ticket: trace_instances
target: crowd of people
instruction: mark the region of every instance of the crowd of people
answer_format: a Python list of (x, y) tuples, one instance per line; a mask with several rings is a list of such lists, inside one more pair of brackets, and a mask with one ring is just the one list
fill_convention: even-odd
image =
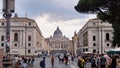
[[(120, 60), (118, 60), (120, 57), (119, 55), (114, 55), (100, 54), (89, 54), (77, 55), (79, 56), (65, 54), (61, 54), (57, 56), (57, 57), (59, 61), (59, 63), (62, 63), (66, 65), (66, 66), (74, 61), (76, 62), (77, 60), (77, 64), (79, 68), (87, 68), (85, 67), (86, 63), (90, 63), (90, 66), (92, 66), (88, 68), (120, 68), (120, 67), (116, 67), (120, 65)], [(50, 56), (51, 62), (51, 66), (54, 67), (54, 64), (56, 56), (52, 55)], [(42, 61), (43, 62), (40, 66), (42, 67), (40, 68), (46, 68), (45, 61), (45, 56)]]
[[(56, 60), (55, 61), (56, 57), (58, 59), (60, 64), (63, 64), (68, 65), (68, 64), (73, 62), (71, 61), (74, 61), (75, 56), (70, 55), (66, 54), (59, 54), (58, 56), (52, 55), (50, 56), (51, 64), (52, 68), (54, 68), (54, 63)], [(40, 62), (39, 64), (41, 68), (46, 68), (45, 59), (47, 57), (43, 57), (43, 58)]]
[[(14, 68), (26, 68), (27, 66), (31, 66), (32, 67), (35, 60), (33, 56), (22, 56), (16, 55), (12, 55), (10, 56), (9, 56), (11, 63), (11, 67)], [(7, 61), (5, 56), (4, 58), (3, 56), (3, 62), (6, 62)], [(3, 65), (3, 68), (6, 68), (7, 65), (5, 65), (7, 64)]]
[[(119, 55), (114, 55), (100, 54), (85, 54), (82, 56), (78, 56), (78, 66), (81, 68), (85, 68), (85, 63), (90, 62), (91, 64), (91, 68), (117, 68), (118, 65), (119, 66), (119, 64), (118, 60), (120, 57)], [(119, 68), (120, 68), (120, 67), (118, 67)]]
[[(54, 68), (55, 64), (54, 66), (54, 62), (56, 61), (56, 57), (57, 58), (59, 62), (58, 63), (67, 65), (73, 63), (74, 61), (78, 63), (75, 64), (80, 68), (87, 68), (85, 67), (86, 63), (90, 63), (90, 66), (92, 66), (88, 68), (117, 68), (118, 65), (119, 66), (120, 66), (120, 55), (115, 55), (111, 54), (113, 55), (101, 54), (83, 54), (79, 55), (75, 56), (77, 55), (67, 54), (60, 54), (56, 56), (54, 55), (49, 56), (51, 64), (52, 67)], [(28, 66), (33, 67), (35, 59), (33, 56), (9, 56), (10, 59), (11, 57), (12, 64), (12, 68), (26, 68)], [(46, 68), (46, 64), (45, 61), (46, 57), (42, 57), (44, 58), (39, 62), (40, 67), (42, 68)], [(6, 58), (4, 56), (3, 58), (3, 62), (4, 62)], [(6, 68), (5, 66), (4, 68)], [(118, 68), (120, 68), (120, 67), (119, 67)]]
[[(54, 64), (56, 57), (58, 59), (60, 64), (65, 64), (66, 66), (74, 61), (75, 57), (75, 55), (65, 54), (59, 54), (58, 56), (52, 55), (50, 57), (51, 62), (51, 66), (54, 68)], [(43, 57), (43, 61), (42, 59), (39, 64), (41, 68), (46, 68), (45, 59), (45, 57)]]

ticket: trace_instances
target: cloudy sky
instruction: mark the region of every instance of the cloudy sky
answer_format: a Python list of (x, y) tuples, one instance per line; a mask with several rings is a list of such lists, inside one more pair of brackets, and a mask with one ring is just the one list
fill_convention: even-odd
[[(52, 36), (53, 36), (54, 31), (55, 31), (58, 25), (60, 29), (67, 38), (68, 36), (71, 40), (71, 38), (74, 34), (74, 31), (78, 32), (80, 29), (88, 20), (96, 17), (96, 15), (86, 14), (81, 14), (77, 12), (74, 8), (75, 4), (76, 6), (79, 0), (15, 0), (15, 13), (19, 14), (18, 15), (18, 16), (25, 17), (26, 15), (27, 14), (29, 18), (35, 19), (42, 32), (42, 35), (46, 38)], [(1, 12), (0, 17), (2, 17), (2, 1), (4, 0), (0, 0), (0, 11), (1, 9), (0, 14)]]

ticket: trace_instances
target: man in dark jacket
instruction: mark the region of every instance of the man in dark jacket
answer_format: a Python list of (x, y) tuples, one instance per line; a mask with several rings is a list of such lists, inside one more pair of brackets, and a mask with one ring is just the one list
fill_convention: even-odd
[(45, 59), (45, 57), (42, 58), (44, 59), (40, 61), (40, 67), (42, 68), (46, 68)]
[(105, 56), (104, 58), (104, 54), (102, 54), (102, 56), (100, 58), (100, 66), (101, 68), (105, 68), (106, 66), (106, 61), (107, 63)]

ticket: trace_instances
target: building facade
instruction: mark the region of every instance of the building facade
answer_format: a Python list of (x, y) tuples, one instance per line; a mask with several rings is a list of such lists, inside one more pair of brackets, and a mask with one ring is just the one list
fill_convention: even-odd
[(76, 32), (75, 30), (74, 35), (72, 38), (73, 51), (73, 54), (76, 55), (77, 55), (78, 44), (77, 46), (78, 42), (78, 38)]
[(90, 19), (80, 30), (77, 34), (77, 43), (76, 41), (77, 47), (77, 52), (80, 53), (86, 52), (97, 53), (104, 53), (109, 50), (111, 49), (112, 43), (113, 37), (112, 39), (113, 35), (113, 30), (112, 25), (106, 22), (102, 22), (102, 21), (96, 18), (94, 19)]
[(58, 26), (57, 28), (54, 32), (53, 37), (52, 35), (49, 39), (48, 37), (48, 41), (50, 48), (50, 54), (56, 54), (56, 55), (60, 53), (67, 53), (69, 51), (67, 50), (71, 48), (69, 48), (70, 46), (70, 42), (72, 42), (68, 39), (70, 38), (68, 38), (64, 36), (63, 36), (62, 32), (59, 28)]
[[(45, 37), (42, 36), (42, 34), (36, 22), (35, 21), (35, 20), (25, 17), (18, 17), (16, 13), (15, 16), (11, 18), (10, 25), (10, 42), (8, 43), (10, 47), (10, 54), (23, 55), (36, 55), (41, 48), (42, 46), (42, 40), (44, 39), (41, 39)], [(0, 19), (0, 40), (1, 38), (0, 43), (0, 48), (3, 48), (5, 53), (5, 49), (7, 48), (5, 48), (7, 43), (6, 42), (6, 27), (7, 29), (6, 24), (6, 19)]]

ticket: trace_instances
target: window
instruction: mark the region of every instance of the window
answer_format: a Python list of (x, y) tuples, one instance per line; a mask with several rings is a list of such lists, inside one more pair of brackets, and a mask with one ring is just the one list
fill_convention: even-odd
[(99, 53), (99, 51), (96, 52)]
[(109, 33), (106, 33), (106, 40), (109, 41)]
[(28, 41), (31, 41), (31, 36), (28, 36)]
[(1, 38), (1, 41), (4, 41), (4, 36), (2, 34)]
[(31, 50), (29, 48), (28, 53), (31, 53)]
[(83, 49), (83, 52), (85, 52), (85, 49)]
[(31, 43), (28, 43), (29, 48), (31, 45)]
[(15, 48), (17, 45), (18, 44), (14, 44)]
[(1, 43), (1, 47), (4, 47), (4, 43)]
[(86, 48), (86, 51), (88, 51), (88, 48)]
[(96, 36), (93, 36), (93, 41), (96, 41)]
[(31, 23), (29, 23), (29, 26), (31, 26)]
[(4, 22), (2, 22), (2, 26), (4, 26)]
[(94, 21), (93, 26), (95, 26), (96, 25)]
[(93, 43), (93, 46), (96, 46), (96, 43)]
[(107, 43), (108, 48), (109, 46), (109, 44)]
[(15, 33), (14, 36), (14, 41), (18, 41), (18, 33)]
[(96, 53), (96, 49), (93, 49), (93, 53)]

